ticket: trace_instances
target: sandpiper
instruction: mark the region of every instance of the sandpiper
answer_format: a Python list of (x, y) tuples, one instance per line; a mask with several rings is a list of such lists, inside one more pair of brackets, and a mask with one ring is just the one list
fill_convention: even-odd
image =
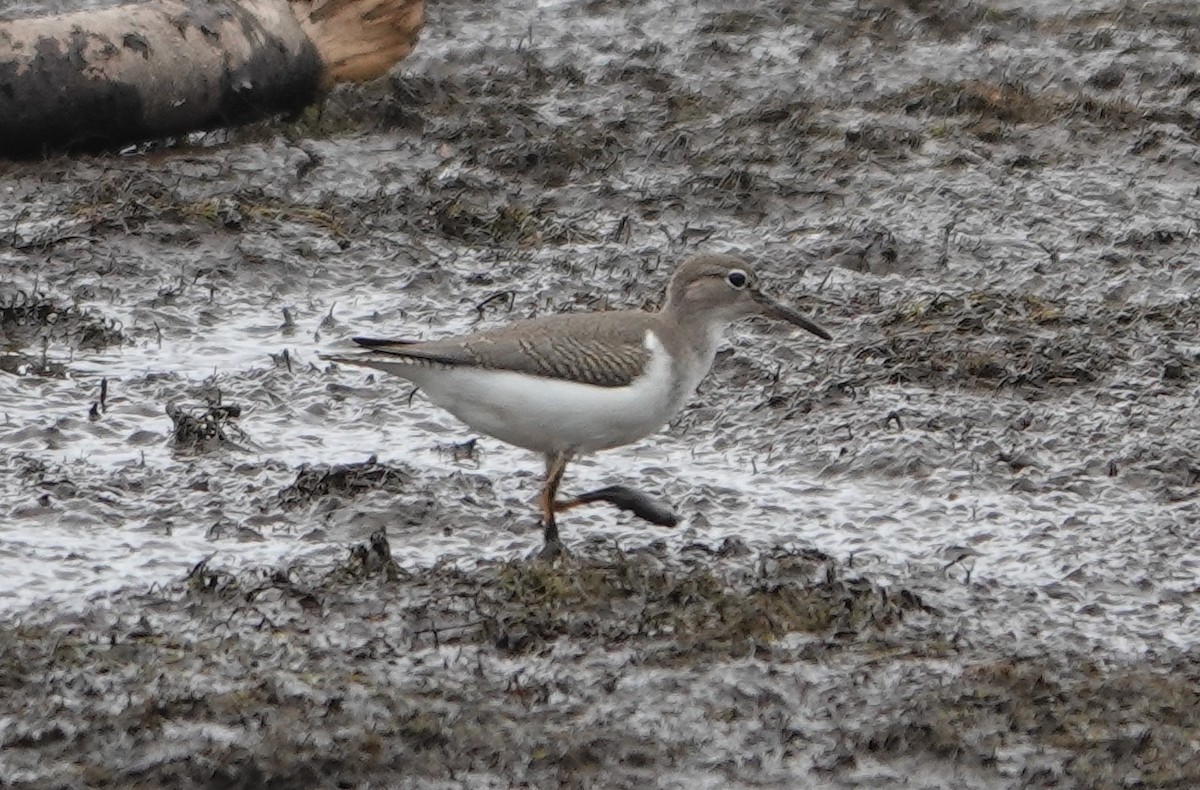
[(743, 317), (762, 315), (787, 321), (829, 341), (831, 334), (804, 316), (761, 292), (753, 265), (737, 255), (709, 254), (692, 257), (677, 268), (668, 284), (665, 302), (657, 312), (631, 310), (549, 315), (463, 336), (420, 342), (392, 339), (352, 338), (364, 350), (321, 355), (322, 359), (380, 369), (412, 381), (430, 400), (478, 432), (542, 454), (547, 466), (539, 498), (545, 540), (544, 555), (558, 554), (560, 546), (555, 514), (588, 502), (607, 501), (660, 525), (674, 526), (676, 518), (627, 487), (613, 486), (560, 502), (556, 495), (568, 463), (580, 455), (630, 444), (658, 430), (680, 411), (711, 367), (724, 328)]

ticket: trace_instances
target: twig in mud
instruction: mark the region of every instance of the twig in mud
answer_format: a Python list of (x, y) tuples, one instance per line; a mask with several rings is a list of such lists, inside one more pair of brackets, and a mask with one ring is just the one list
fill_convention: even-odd
[(336, 325), (337, 321), (334, 317), (334, 311), (336, 307), (336, 301), (331, 306), (329, 312), (322, 320), (319, 325), (319, 328), (323, 329), (330, 328)]
[(13, 219), (10, 245), (17, 249), (19, 240), (19, 224), (28, 214), (31, 210), (29, 206), (25, 206)]
[(1032, 241), (1033, 244), (1043, 250), (1048, 256), (1050, 263), (1055, 264), (1059, 263), (1059, 257), (1058, 252), (1037, 241)]
[(347, 563), (338, 570), (343, 573), (348, 572), (355, 578), (367, 578), (381, 571), (387, 581), (394, 582), (400, 578), (401, 569), (392, 556), (385, 530), (381, 528), (370, 535), (369, 544), (359, 543), (351, 548)]
[(976, 558), (982, 556), (980, 552), (968, 547), (956, 546), (949, 546), (941, 551), (942, 558), (950, 560), (941, 568), (944, 575), (953, 565), (961, 565), (965, 572), (964, 584), (969, 584), (974, 567)]
[(277, 366), (282, 363), (286, 368), (289, 373), (293, 372), (289, 350), (285, 348), (280, 354), (268, 353), (276, 367)]
[(956, 297), (950, 295), (944, 292), (938, 291), (933, 297), (930, 302), (928, 309), (932, 311), (940, 308), (943, 299), (948, 302), (955, 301)]
[(217, 555), (212, 553), (202, 559), (194, 565), (185, 578), (188, 588), (203, 591), (215, 590), (222, 576), (229, 576), (223, 572), (217, 571), (208, 571), (207, 566), (210, 560)]
[(617, 225), (608, 237), (610, 241), (627, 244), (632, 236), (630, 216), (626, 215), (621, 217)]
[(938, 260), (938, 268), (945, 268), (948, 262), (948, 247), (951, 234), (962, 213), (957, 211), (943, 229), (941, 244), (941, 249)]
[(300, 144), (293, 147), (305, 154), (306, 159), (296, 165), (295, 180), (298, 182), (302, 182), (312, 170), (324, 163), (324, 158), (310, 145)]
[(492, 294), (480, 302), (475, 307), (477, 317), (473, 323), (477, 323), (481, 321), (487, 308), (493, 303), (497, 301), (504, 301), (506, 304), (506, 312), (511, 312), (514, 306), (515, 298), (515, 293), (509, 289)]
[(516, 52), (520, 53), (525, 51), (525, 43), (528, 39), (528, 47), (531, 52), (534, 48), (534, 29), (532, 19), (528, 24), (526, 33), (517, 41)]
[(439, 635), (444, 632), (457, 630), (474, 629), (482, 627), (489, 621), (486, 619), (480, 619), (459, 624), (439, 627), (431, 626), (427, 628), (417, 629), (413, 631), (413, 649), (418, 648), (417, 641), (419, 637), (425, 634), (429, 634), (432, 638), (434, 648), (438, 650), (441, 646)]
[(680, 235), (680, 239), (685, 245), (692, 241), (693, 237), (702, 243), (705, 242), (717, 232), (716, 229), (706, 227), (692, 228), (685, 221), (685, 225)]
[(772, 395), (776, 393), (781, 380), (782, 368), (782, 363), (777, 363), (771, 379), (770, 388)]
[(474, 464), (474, 468), (479, 468), (478, 445), (478, 439), (474, 437), (460, 443), (451, 443), (447, 445), (442, 445), (438, 447), (439, 453), (448, 453), (452, 461), (456, 463), (470, 462)]

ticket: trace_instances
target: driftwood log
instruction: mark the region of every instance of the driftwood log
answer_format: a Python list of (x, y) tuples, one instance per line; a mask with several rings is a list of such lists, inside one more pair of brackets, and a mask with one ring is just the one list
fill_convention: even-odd
[(335, 82), (375, 79), (413, 50), (423, 19), (423, 0), (154, 0), (147, 2), (53, 16), (0, 20), (0, 157), (34, 157), (61, 150), (97, 150), (140, 141), (239, 124), (304, 109)]

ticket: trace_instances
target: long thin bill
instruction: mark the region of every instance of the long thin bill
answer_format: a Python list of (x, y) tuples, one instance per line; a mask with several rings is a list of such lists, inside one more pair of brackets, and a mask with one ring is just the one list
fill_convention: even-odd
[(785, 321), (804, 329), (825, 340), (832, 340), (831, 334), (825, 329), (790, 307), (779, 302), (760, 292), (754, 292), (754, 298), (760, 304), (765, 315)]

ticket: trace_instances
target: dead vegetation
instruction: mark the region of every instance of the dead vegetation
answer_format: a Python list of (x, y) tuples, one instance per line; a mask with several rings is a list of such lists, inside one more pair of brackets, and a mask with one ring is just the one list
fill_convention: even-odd
[(433, 202), (428, 209), (427, 220), (421, 223), (429, 230), (454, 241), (476, 244), (534, 246), (593, 241), (594, 237), (587, 231), (557, 217), (550, 201), (543, 201), (533, 206), (511, 203), (483, 206), (474, 205), (462, 196)]
[(985, 120), (1003, 124), (1037, 126), (1059, 121), (1074, 125), (1081, 121), (1104, 124), (1111, 128), (1129, 129), (1142, 126), (1154, 120), (1152, 115), (1121, 98), (1103, 98), (1083, 93), (1068, 94), (1054, 89), (1038, 92), (1021, 82), (990, 83), (975, 79), (950, 82), (923, 81), (889, 97), (879, 104), (880, 109), (897, 108), (908, 114), (937, 118), (967, 116), (975, 125)]
[(412, 485), (413, 477), (407, 470), (388, 464), (380, 464), (373, 455), (365, 462), (344, 464), (331, 467), (303, 467), (298, 471), (294, 482), (279, 492), (279, 504), (286, 509), (303, 507), (326, 497), (353, 498), (376, 490), (393, 491), (403, 491)]
[[(585, 552), (561, 564), (522, 561), (404, 572), (392, 560), (386, 538), (379, 532), (337, 568), (229, 573), (199, 563), (184, 582), (137, 597), (138, 616), (126, 619), (97, 612), (53, 624), (10, 626), (0, 639), (0, 709), (27, 711), (2, 740), (11, 767), (56, 757), (48, 786), (66, 786), (83, 774), (92, 787), (147, 787), (166, 779), (189, 786), (310, 784), (333, 772), (349, 783), (373, 782), (397, 770), (432, 781), (452, 775), (504, 775), (530, 782), (633, 782), (672, 766), (690, 744), (667, 728), (650, 738), (631, 728), (619, 705), (608, 716), (593, 711), (600, 697), (639, 706), (662, 691), (642, 680), (629, 698), (627, 673), (648, 666), (660, 677), (691, 683), (726, 662), (765, 658), (787, 688), (794, 663), (860, 661), (868, 697), (876, 661), (902, 652), (902, 690), (869, 719), (838, 718), (838, 744), (819, 753), (820, 771), (830, 778), (855, 769), (861, 759), (914, 757), (970, 765), (998, 778), (1014, 771), (1013, 756), (1035, 746), (1047, 759), (1026, 769), (1025, 780), (1039, 787), (1071, 782), (1093, 787), (1120, 787), (1132, 775), (1152, 786), (1185, 776), (1195, 760), (1197, 666), (1187, 660), (1171, 670), (1085, 664), (1080, 672), (1032, 658), (971, 663), (951, 680), (931, 671), (958, 650), (932, 632), (918, 638), (904, 619), (928, 619), (928, 609), (909, 591), (882, 589), (818, 552), (777, 547), (750, 565), (709, 552), (688, 559), (655, 553)], [(764, 715), (766, 721), (793, 721), (766, 752), (803, 745), (807, 728), (794, 707), (801, 698), (762, 687), (756, 694), (758, 714), (742, 712), (714, 679), (707, 718), (717, 731), (745, 715)], [(182, 762), (153, 745), (190, 726), (231, 733)], [(49, 696), (67, 703), (55, 711), (21, 706)], [(304, 737), (313, 728), (341, 734), (329, 742)], [(731, 781), (741, 775), (739, 768), (713, 768)]]
[(221, 404), (218, 397), (215, 402), (211, 403), (194, 413), (173, 402), (167, 404), (166, 411), (173, 424), (171, 439), (173, 446), (177, 451), (191, 453), (205, 453), (221, 451), (246, 451), (249, 440), (236, 422), (243, 412), (240, 406), (233, 404)]
[(355, 220), (331, 204), (315, 205), (292, 203), (267, 194), (262, 189), (250, 189), (218, 196), (192, 197), (183, 195), (177, 186), (171, 186), (153, 175), (143, 174), (123, 182), (102, 180), (89, 194), (79, 194), (79, 201), (70, 210), (75, 217), (85, 222), (91, 234), (133, 232), (167, 224), (186, 226), (200, 224), (230, 232), (238, 232), (251, 227), (290, 224), (310, 225), (336, 238), (345, 238), (355, 231)]
[[(818, 552), (780, 549), (762, 558), (754, 572), (741, 579), (724, 578), (703, 564), (689, 563), (678, 569), (653, 558), (623, 555), (567, 560), (562, 564), (538, 562), (507, 563), (495, 569), (495, 578), (468, 596), (456, 593), (446, 601), (470, 601), (470, 607), (461, 611), (456, 603), (445, 615), (448, 626), (431, 619), (430, 632), (445, 630), (473, 640), (482, 639), (508, 654), (540, 652), (560, 637), (612, 648), (637, 648), (643, 662), (674, 667), (694, 662), (774, 655), (776, 642), (789, 633), (811, 633), (850, 639), (863, 632), (882, 632), (902, 618), (906, 610), (921, 610), (920, 601), (909, 592), (889, 592), (861, 578), (839, 579), (836, 563)], [(469, 579), (447, 579), (442, 586), (450, 591)], [(463, 630), (458, 621), (477, 625)]]
[(68, 345), (75, 350), (101, 350), (112, 345), (119, 345), (125, 338), (120, 322), (105, 318), (92, 307), (64, 302), (42, 293), (35, 284), (31, 290), (4, 289), (7, 293), (0, 291), (0, 347), (12, 350), (24, 350), (51, 343)]
[(1059, 386), (1074, 386), (1094, 382), (1115, 368), (1123, 353), (1115, 339), (1095, 334), (1085, 316), (1071, 311), (1068, 305), (1030, 296), (975, 291), (961, 296), (938, 294), (894, 309), (884, 323), (885, 339), (860, 349), (859, 358), (870, 367), (881, 366), (889, 381), (903, 383), (941, 383), (994, 390), (1007, 387), (1040, 389)]
[(1097, 788), (1191, 786), (1200, 781), (1200, 757), (1193, 735), (1200, 727), (1200, 697), (1195, 689), (1200, 670), (1192, 661), (1169, 670), (1124, 666), (1106, 669), (1086, 663), (1074, 673), (1034, 660), (1015, 659), (969, 667), (954, 684), (918, 693), (864, 744), (870, 753), (911, 754), (989, 765), (1006, 762), (1004, 755), (1026, 744), (1039, 744), (1048, 754), (1069, 755), (1065, 762), (1047, 759), (1042, 766), (1032, 765), (1021, 778), (1026, 785), (1035, 787), (1074, 786)]
[[(36, 283), (29, 291), (0, 286), (0, 371), (13, 375), (63, 378), (69, 373), (69, 356), (77, 352), (98, 351), (124, 342), (126, 338), (121, 322), (103, 316), (96, 308), (54, 298), (40, 291)], [(66, 354), (60, 350), (59, 346), (67, 346)]]
[[(140, 786), (169, 778), (190, 786), (251, 782), (260, 785), (306, 784), (333, 771), (344, 781), (371, 782), (403, 766), (407, 776), (434, 779), (461, 772), (501, 773), (537, 782), (635, 776), (668, 766), (686, 744), (667, 735), (647, 739), (622, 731), (620, 718), (598, 719), (585, 729), (562, 726), (600, 688), (536, 672), (501, 670), (510, 656), (535, 657), (566, 649), (579, 669), (609, 654), (633, 654), (633, 664), (694, 673), (728, 660), (757, 655), (784, 662), (826, 651), (837, 653), (886, 638), (905, 615), (924, 612), (919, 600), (905, 591), (885, 591), (864, 578), (843, 578), (837, 563), (819, 553), (779, 548), (752, 569), (708, 555), (689, 561), (611, 552), (581, 554), (560, 565), (523, 561), (481, 565), (475, 572), (445, 567), (409, 573), (397, 569), (381, 532), (334, 570), (294, 567), (290, 571), (231, 574), (198, 564), (185, 582), (142, 598), (140, 620), (113, 623), (93, 615), (64, 627), (52, 655), (31, 648), (48, 636), (33, 626), (17, 626), (0, 637), (0, 688), (10, 690), (0, 708), (11, 710), (37, 694), (72, 700), (59, 712), (31, 713), (5, 732), (3, 744), (14, 765), (58, 755), (54, 782), (67, 783), (82, 770), (95, 787)], [(211, 743), (181, 766), (166, 752), (149, 749), (182, 726), (212, 727), (238, 735)], [(315, 716), (324, 730), (343, 732), (332, 743), (307, 739), (298, 725)], [(139, 677), (136, 693), (111, 699), (106, 689)], [(96, 693), (79, 696), (74, 684), (86, 675)], [(813, 637), (803, 648), (786, 641), (795, 632)], [(60, 759), (84, 752), (94, 755), (85, 764)], [(92, 720), (94, 706), (105, 705), (109, 715)], [(360, 670), (343, 672), (343, 652)], [(394, 674), (381, 668), (396, 662), (409, 668)], [(437, 668), (438, 684), (427, 685), (428, 671)], [(623, 683), (616, 668), (608, 683)]]
[(1191, 381), (1197, 367), (1190, 355), (1168, 347), (1150, 355), (1140, 351), (1136, 331), (1112, 333), (1109, 327), (1155, 324), (1177, 328), (1195, 323), (1188, 302), (1149, 310), (1102, 308), (1085, 312), (1071, 306), (1070, 301), (999, 292), (971, 292), (959, 295), (939, 293), (895, 307), (883, 322), (884, 339), (864, 345), (857, 353), (866, 368), (894, 383), (944, 384), (995, 391), (1008, 388), (1034, 390), (1091, 385), (1135, 363), (1169, 386)]

